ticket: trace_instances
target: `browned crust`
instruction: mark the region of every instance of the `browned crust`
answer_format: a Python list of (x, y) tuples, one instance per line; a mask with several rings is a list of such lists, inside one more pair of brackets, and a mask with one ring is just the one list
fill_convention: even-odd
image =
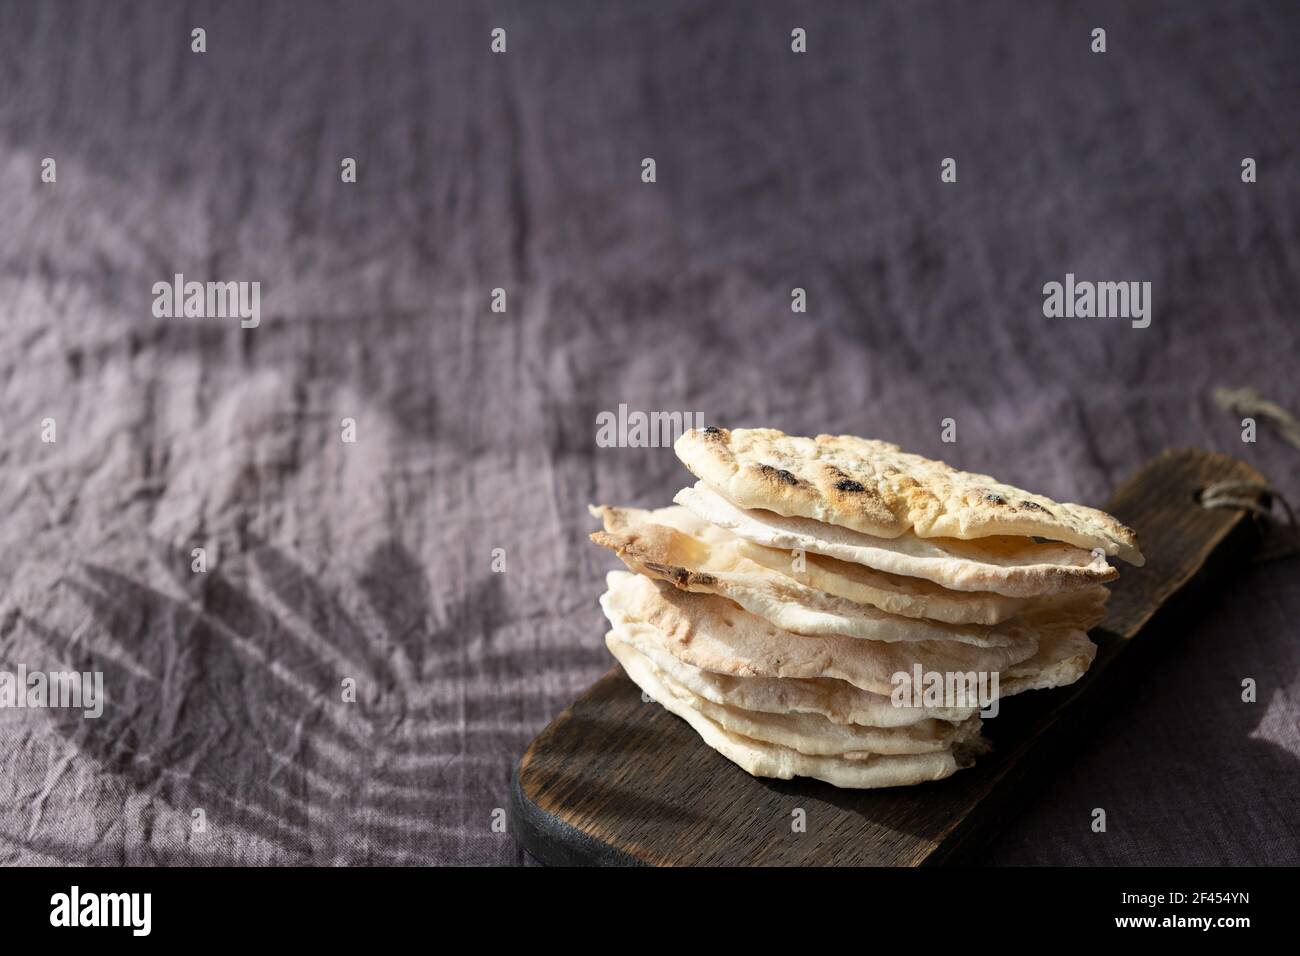
[(893, 444), (847, 436), (819, 435), (812, 439), (793, 437), (772, 429), (728, 429), (717, 427), (688, 431), (674, 444), (680, 459), (696, 476), (742, 508), (764, 508), (784, 515), (807, 517), (881, 537), (895, 537), (911, 531), (922, 537), (974, 538), (1007, 534), (1043, 537), (1101, 550), (1135, 564), (1143, 563), (1135, 531), (1103, 512), (1084, 506), (1060, 502), (1001, 483), (988, 476), (960, 471), (946, 464), (906, 453)]

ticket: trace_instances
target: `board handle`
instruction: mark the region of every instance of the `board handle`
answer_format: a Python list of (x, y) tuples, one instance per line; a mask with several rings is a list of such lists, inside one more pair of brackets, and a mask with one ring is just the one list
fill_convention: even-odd
[(1100, 629), (1125, 641), (1135, 637), (1161, 607), (1198, 577), (1227, 573), (1234, 558), (1239, 559), (1259, 539), (1258, 523), (1246, 509), (1204, 507), (1200, 495), (1218, 482), (1233, 482), (1266, 488), (1268, 482), (1253, 466), (1228, 456), (1199, 449), (1168, 450), (1132, 474), (1115, 492), (1104, 509), (1135, 530), (1148, 562), (1141, 568), (1123, 567), (1108, 603), (1108, 614)]

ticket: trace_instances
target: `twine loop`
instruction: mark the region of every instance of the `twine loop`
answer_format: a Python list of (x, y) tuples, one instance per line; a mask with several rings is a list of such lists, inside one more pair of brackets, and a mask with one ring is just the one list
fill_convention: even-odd
[[(1269, 485), (1255, 482), (1222, 481), (1211, 484), (1200, 491), (1199, 500), (1203, 507), (1211, 509), (1233, 508), (1248, 511), (1257, 516), (1272, 532), (1263, 549), (1255, 557), (1256, 561), (1274, 560), (1300, 554), (1300, 531), (1297, 527), (1295, 511), (1286, 498)], [(1285, 520), (1281, 522), (1274, 517), (1273, 502), (1280, 504)]]

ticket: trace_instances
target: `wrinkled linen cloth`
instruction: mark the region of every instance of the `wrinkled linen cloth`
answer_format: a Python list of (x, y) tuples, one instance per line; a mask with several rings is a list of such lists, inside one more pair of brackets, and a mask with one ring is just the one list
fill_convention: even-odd
[[(342, 864), (527, 862), (501, 820), (513, 764), (537, 731), (610, 666), (597, 599), (611, 557), (588, 543), (588, 502), (660, 507), (690, 478), (669, 449), (597, 446), (596, 414), (627, 408), (698, 413), (711, 423), (876, 436), (1062, 499), (1100, 504), (1126, 475), (1166, 447), (1197, 445), (1246, 458), (1293, 498), (1300, 497), (1300, 455), (1262, 422), (1256, 444), (1209, 397), (1214, 385), (1249, 386), (1299, 412), (1300, 246), (1294, 3), (681, 3), (54, 3), (0, 7), (0, 256), (0, 532), (0, 669), (100, 671), (105, 685), (102, 717), (49, 709), (0, 710), (0, 863)], [(1300, 591), (1294, 562), (1251, 567), (1206, 596), (1205, 612), (1131, 698), (1115, 699), (1069, 763), (987, 849), (989, 863), (1300, 863)], [(1044, 317), (1042, 286), (1066, 277), (1152, 282), (1152, 321)], [(155, 316), (153, 285), (185, 280), (260, 282), (260, 321)], [(1090, 52), (1093, 27), (1107, 29), (1107, 53)], [(808, 53), (791, 53), (792, 29), (806, 29)], [(1108, 809), (1106, 834), (1089, 829), (1096, 806)], [(1242, 183), (1242, 158), (1256, 160), (1258, 182)], [(1258, 681), (1258, 702), (1241, 702), (1244, 678)], [(493, 28), (506, 29), (507, 52), (491, 53)], [(807, 312), (792, 312), (792, 289), (806, 290)]]

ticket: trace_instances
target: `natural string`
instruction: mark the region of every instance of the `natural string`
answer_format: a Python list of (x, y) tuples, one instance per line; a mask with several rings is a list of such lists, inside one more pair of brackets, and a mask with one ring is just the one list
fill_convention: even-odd
[[(1210, 485), (1201, 491), (1200, 502), (1205, 509), (1232, 508), (1246, 510), (1261, 518), (1270, 529), (1272, 539), (1253, 559), (1258, 562), (1275, 560), (1300, 554), (1300, 534), (1297, 529), (1295, 512), (1286, 498), (1268, 485), (1249, 482), (1222, 481)], [(1272, 505), (1274, 501), (1279, 503), (1285, 516), (1285, 523), (1274, 520)]]
[[(1249, 511), (1261, 519), (1271, 531), (1264, 547), (1256, 557), (1256, 561), (1273, 560), (1300, 554), (1300, 530), (1297, 526), (1295, 512), (1285, 497), (1271, 487), (1262, 484), (1224, 481), (1208, 487), (1201, 492), (1201, 504), (1208, 508), (1236, 508)], [(1300, 421), (1281, 405), (1263, 398), (1256, 389), (1249, 387), (1236, 389), (1220, 387), (1213, 390), (1214, 401), (1224, 410), (1244, 417), (1261, 418), (1274, 427), (1285, 442), (1300, 450)], [(1279, 502), (1286, 518), (1285, 525), (1273, 519), (1272, 506), (1273, 501)]]
[(1245, 417), (1262, 418), (1274, 426), (1284, 440), (1300, 450), (1300, 421), (1283, 407), (1274, 402), (1264, 399), (1254, 388), (1248, 387), (1237, 389), (1220, 387), (1213, 390), (1213, 399), (1223, 410)]

